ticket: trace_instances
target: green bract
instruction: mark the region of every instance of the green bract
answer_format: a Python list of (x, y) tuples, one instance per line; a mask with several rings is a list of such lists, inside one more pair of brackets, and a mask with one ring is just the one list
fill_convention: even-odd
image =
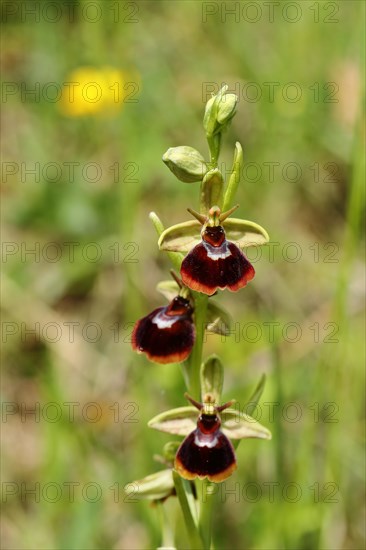
[(232, 169), (227, 186), (224, 197), (223, 206), (223, 211), (229, 209), (233, 203), (238, 187), (243, 166), (243, 151), (240, 143), (236, 142)]
[(209, 332), (211, 332), (222, 335), (228, 335), (230, 330), (231, 322), (231, 318), (227, 311), (218, 304), (211, 299), (208, 303), (207, 310), (206, 323), (206, 327)]
[(207, 166), (204, 158), (197, 150), (189, 146), (179, 146), (175, 147), (169, 148), (162, 158), (163, 161), (179, 180), (187, 183), (191, 183), (201, 181), (207, 172)]
[[(197, 221), (192, 220), (171, 226), (164, 231), (159, 238), (158, 245), (161, 250), (180, 252), (188, 252), (195, 246), (201, 242), (201, 233), (202, 225)], [(227, 240), (233, 242), (240, 247), (245, 247), (262, 245), (268, 242), (269, 238), (268, 234), (264, 228), (254, 222), (233, 218), (227, 218), (222, 224), (225, 230)]]
[[(271, 439), (271, 432), (250, 416), (238, 410), (232, 409), (227, 409), (221, 413), (221, 431), (228, 437), (232, 439), (257, 438), (264, 439)], [(148, 426), (160, 431), (183, 436), (187, 436), (196, 428), (198, 415), (196, 408), (188, 406), (169, 410), (156, 416), (148, 422)]]
[(205, 395), (210, 394), (212, 398), (215, 403), (219, 403), (221, 400), (221, 396), (223, 385), (223, 381), (224, 373), (223, 366), (220, 360), (217, 355), (212, 355), (201, 365), (201, 385), (202, 401), (205, 401)]
[(215, 168), (207, 172), (205, 176), (202, 181), (201, 188), (201, 196), (200, 201), (201, 207), (201, 211), (205, 213), (208, 212), (212, 205), (217, 205), (221, 207), (223, 196), (223, 191), (224, 181), (221, 173), (219, 169)]

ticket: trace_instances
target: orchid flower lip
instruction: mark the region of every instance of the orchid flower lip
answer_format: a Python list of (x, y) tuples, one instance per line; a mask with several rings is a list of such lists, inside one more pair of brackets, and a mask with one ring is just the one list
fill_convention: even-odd
[(221, 422), (218, 412), (228, 407), (231, 403), (226, 403), (220, 407), (215, 406), (210, 397), (205, 403), (199, 403), (186, 394), (186, 397), (200, 412), (197, 422), (197, 427), (184, 440), (178, 449), (175, 461), (175, 468), (181, 476), (187, 479), (203, 478), (207, 478), (211, 481), (216, 482), (222, 481), (231, 475), (237, 466), (235, 452), (233, 447), (228, 437), (220, 430)]
[(178, 295), (166, 306), (160, 307), (154, 310), (149, 314), (136, 322), (132, 334), (132, 348), (139, 353), (145, 353), (150, 360), (159, 363), (167, 363), (180, 362), (187, 359), (193, 347), (195, 339), (195, 329), (193, 321), (193, 309), (189, 301), (183, 297)]
[(232, 291), (236, 291), (243, 287), (254, 277), (255, 271), (252, 265), (240, 249), (235, 243), (226, 240), (225, 231), (222, 226), (207, 226), (203, 228), (201, 235), (201, 242), (194, 247), (184, 259), (181, 265), (181, 275), (183, 283), (191, 289), (211, 296), (218, 288), (223, 289), (227, 288)]

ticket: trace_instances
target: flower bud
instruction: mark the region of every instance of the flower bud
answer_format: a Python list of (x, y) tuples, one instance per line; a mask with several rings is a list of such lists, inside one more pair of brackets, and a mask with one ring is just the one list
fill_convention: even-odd
[(235, 114), (236, 106), (238, 99), (237, 94), (225, 93), (228, 87), (224, 86), (218, 93), (218, 94), (209, 99), (206, 105), (203, 123), (207, 136), (212, 136), (222, 131), (224, 126), (232, 119)]
[(179, 146), (177, 147), (169, 148), (162, 158), (163, 161), (178, 179), (186, 183), (193, 183), (202, 180), (207, 171), (206, 162), (200, 153), (195, 149), (189, 146)]
[(128, 483), (125, 487), (125, 492), (127, 496), (132, 495), (136, 497), (157, 501), (165, 499), (169, 496), (174, 494), (174, 484), (172, 474), (172, 469), (168, 468), (157, 472), (147, 476), (145, 478)]
[(207, 101), (205, 109), (203, 124), (206, 134), (210, 136), (214, 134), (217, 126), (217, 96), (213, 96)]
[(229, 93), (224, 95), (219, 103), (218, 108), (217, 119), (220, 124), (224, 124), (230, 121), (235, 114), (236, 105), (239, 98), (234, 94)]

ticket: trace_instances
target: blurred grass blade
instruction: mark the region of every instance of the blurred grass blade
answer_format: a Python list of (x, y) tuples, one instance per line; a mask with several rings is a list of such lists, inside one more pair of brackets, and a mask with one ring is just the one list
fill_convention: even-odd
[(255, 389), (246, 406), (245, 407), (245, 411), (248, 415), (252, 415), (256, 408), (264, 390), (266, 381), (266, 377), (263, 373)]

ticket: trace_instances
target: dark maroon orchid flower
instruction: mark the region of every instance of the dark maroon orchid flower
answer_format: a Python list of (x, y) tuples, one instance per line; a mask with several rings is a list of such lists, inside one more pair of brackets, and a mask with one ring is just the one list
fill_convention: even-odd
[(193, 311), (189, 301), (181, 296), (176, 296), (166, 307), (160, 307), (156, 309), (148, 315), (136, 322), (132, 334), (132, 346), (134, 350), (140, 353), (145, 353), (150, 360), (159, 363), (171, 363), (184, 361), (189, 355), (194, 344), (195, 336), (195, 330), (192, 317)]
[(181, 275), (183, 283), (193, 290), (201, 292), (208, 295), (214, 294), (218, 288), (222, 289), (227, 288), (232, 291), (236, 291), (245, 286), (254, 276), (255, 272), (254, 268), (236, 244), (226, 240), (224, 228), (220, 225), (214, 226), (206, 226), (202, 232), (202, 242), (195, 246), (184, 259), (181, 266)]
[(232, 401), (219, 407), (216, 407), (209, 403), (203, 404), (197, 402), (190, 397), (186, 395), (193, 405), (201, 411), (197, 421), (197, 428), (186, 437), (178, 449), (175, 460), (175, 468), (182, 477), (190, 480), (198, 477), (202, 479), (207, 477), (210, 481), (217, 482), (222, 481), (231, 475), (237, 466), (235, 452), (232, 444), (228, 438), (220, 429), (221, 423), (219, 413), (231, 405)]

